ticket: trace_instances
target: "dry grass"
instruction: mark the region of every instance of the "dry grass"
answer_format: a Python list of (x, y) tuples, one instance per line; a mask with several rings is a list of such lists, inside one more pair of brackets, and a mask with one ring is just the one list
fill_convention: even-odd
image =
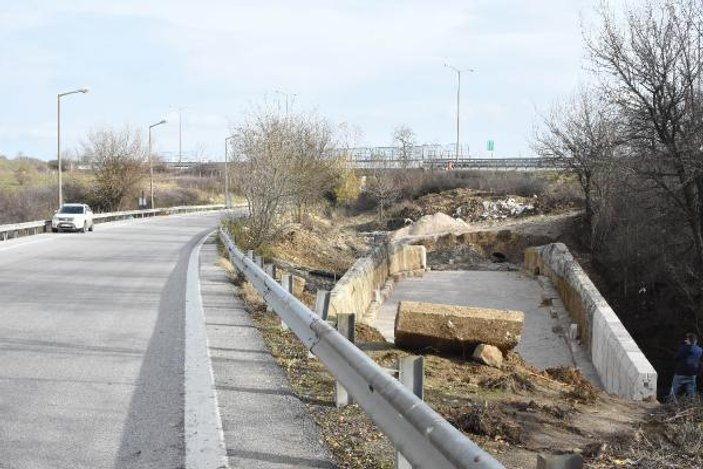
[[(252, 286), (247, 281), (240, 284), (240, 293), (251, 315), (278, 364), (286, 371), (292, 389), (306, 406), (310, 415), (320, 428), (322, 438), (335, 457), (337, 465), (341, 468), (353, 469), (374, 468), (393, 468), (393, 446), (359, 406), (354, 405), (341, 409), (336, 409), (334, 394), (335, 390), (334, 379), (317, 359), (309, 357), (306, 349), (292, 332), (282, 330), (278, 316), (273, 313), (267, 313), (265, 304)], [(356, 330), (359, 337), (367, 336), (369, 331), (362, 326)]]
[(611, 467), (612, 461), (635, 463), (637, 467), (645, 469), (666, 468), (697, 469), (703, 468), (703, 402), (700, 398), (683, 400), (663, 405), (649, 416), (648, 420), (636, 431), (630, 435), (626, 435), (605, 450), (592, 461), (592, 467), (602, 468)]
[[(588, 388), (579, 372), (568, 367), (542, 372), (523, 362), (519, 355), (511, 353), (505, 357), (504, 366), (501, 370), (453, 357), (425, 354), (425, 400), (429, 405), (483, 448), (493, 454), (507, 467), (524, 467), (528, 460), (532, 466), (538, 452), (561, 453), (580, 448), (593, 462), (618, 460), (619, 455), (591, 450), (606, 442), (611, 445), (615, 434), (632, 434), (636, 429), (632, 424), (645, 408), (638, 409), (639, 404), (607, 399), (589, 399), (581, 394), (581, 388)], [(318, 360), (309, 358), (306, 350), (290, 331), (282, 331), (276, 314), (268, 313), (259, 296), (245, 281), (240, 290), (250, 312), (279, 365), (286, 371), (293, 390), (306, 405), (310, 414), (319, 426), (323, 440), (333, 453), (339, 466), (345, 468), (393, 468), (394, 447), (359, 407), (353, 406), (338, 410), (334, 405), (334, 380)], [(377, 330), (366, 325), (357, 325), (357, 345), (382, 367), (394, 367), (399, 358), (409, 353), (385, 342)], [(592, 414), (608, 415), (611, 422), (603, 429), (593, 425)]]

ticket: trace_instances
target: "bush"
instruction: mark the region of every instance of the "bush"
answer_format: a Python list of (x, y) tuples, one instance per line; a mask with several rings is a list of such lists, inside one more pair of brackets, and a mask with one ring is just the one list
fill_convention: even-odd
[(155, 203), (157, 207), (169, 207), (185, 205), (194, 205), (207, 204), (209, 200), (203, 197), (201, 192), (195, 189), (192, 189), (180, 187), (171, 187), (171, 188), (158, 190), (155, 195)]
[(8, 190), (0, 191), (0, 224), (18, 223), (48, 219), (53, 213), (56, 208), (56, 190), (51, 187), (32, 187), (12, 191)]
[(353, 169), (347, 169), (340, 173), (335, 189), (334, 187), (334, 201), (337, 205), (346, 206), (350, 206), (356, 202), (359, 198), (361, 193), (361, 179), (357, 171)]

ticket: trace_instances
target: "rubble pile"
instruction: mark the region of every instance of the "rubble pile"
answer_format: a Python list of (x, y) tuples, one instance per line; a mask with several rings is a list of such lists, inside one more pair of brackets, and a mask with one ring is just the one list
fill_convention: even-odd
[(534, 213), (535, 209), (534, 205), (521, 203), (512, 198), (494, 201), (486, 200), (482, 201), (483, 209), (483, 213), (481, 214), (481, 218), (486, 219), (504, 219), (510, 217), (514, 217)]

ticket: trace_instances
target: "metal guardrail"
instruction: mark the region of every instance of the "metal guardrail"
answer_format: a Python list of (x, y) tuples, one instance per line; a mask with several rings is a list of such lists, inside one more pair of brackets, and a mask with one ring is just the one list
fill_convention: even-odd
[(244, 275), (270, 307), (274, 310), (310, 351), (314, 353), (327, 369), (389, 438), (403, 455), (414, 467), (429, 468), (504, 468), (501, 464), (460, 432), (384, 370), (362, 351), (348, 341), (325, 321), (311, 311), (267, 274), (251, 259), (239, 250), (228, 233), (221, 229), (220, 236), (228, 250), (230, 260)]
[[(190, 213), (194, 212), (225, 209), (225, 205), (204, 205), (202, 206), (185, 206), (155, 209), (113, 212), (94, 214), (93, 218), (95, 223), (99, 223), (134, 218), (141, 218), (155, 216), (169, 215), (179, 213)], [(50, 220), (40, 220), (36, 221), (14, 224), (0, 225), (0, 240), (7, 240), (7, 239), (39, 234), (50, 230)]]

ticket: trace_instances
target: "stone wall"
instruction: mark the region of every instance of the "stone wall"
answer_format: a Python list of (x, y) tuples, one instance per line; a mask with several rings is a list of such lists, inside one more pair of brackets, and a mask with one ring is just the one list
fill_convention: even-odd
[(426, 271), (426, 250), (424, 246), (418, 246), (394, 243), (384, 243), (373, 248), (370, 253), (358, 260), (335, 285), (330, 294), (329, 315), (330, 319), (336, 318), (339, 313), (356, 314), (357, 321), (362, 321), (370, 306), (376, 298), (376, 290), (381, 290), (388, 280), (407, 275), (413, 275)]
[(544, 246), (529, 248), (525, 251), (525, 264), (533, 273), (547, 276), (551, 279), (574, 322), (578, 324), (580, 339), (589, 349), (592, 362), (606, 390), (622, 398), (638, 400), (656, 397), (657, 373), (639, 348), (614, 312), (563, 243), (553, 243)]

